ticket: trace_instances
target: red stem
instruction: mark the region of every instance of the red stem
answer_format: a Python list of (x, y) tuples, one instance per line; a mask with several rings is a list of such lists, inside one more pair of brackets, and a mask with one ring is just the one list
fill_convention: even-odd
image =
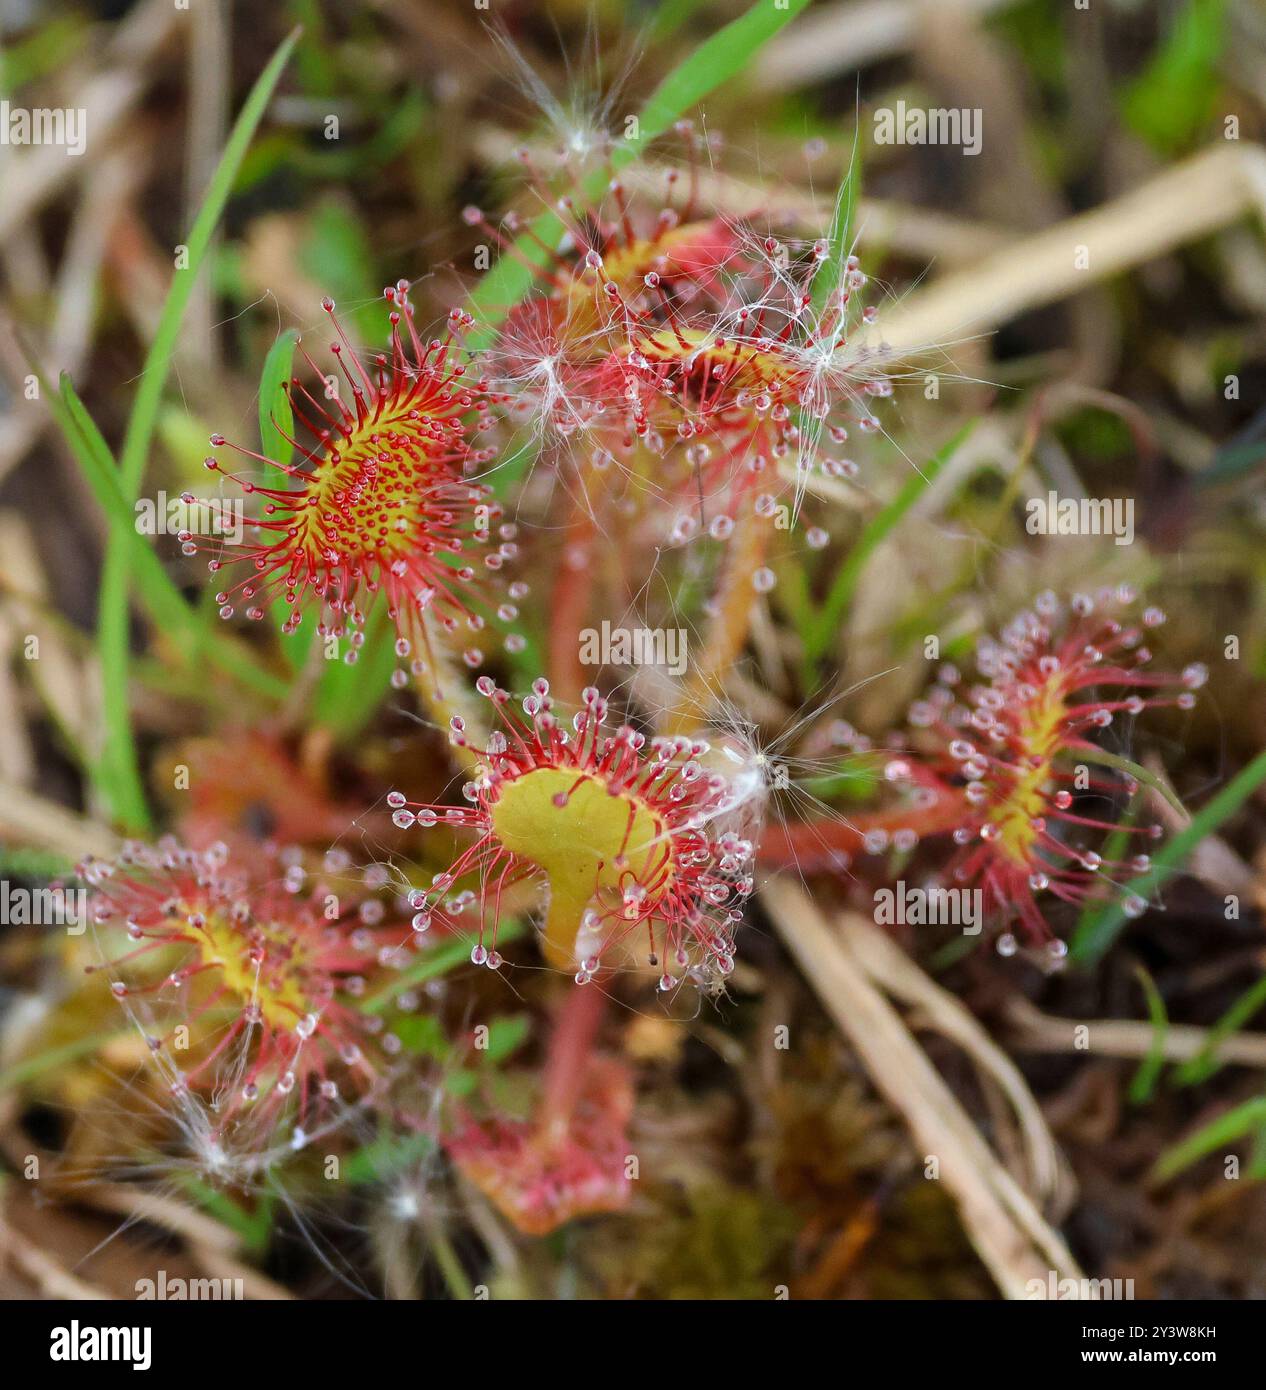
[(566, 1129), (583, 1089), (592, 1048), (605, 1011), (608, 995), (593, 982), (570, 988), (556, 1019), (549, 1044), (538, 1114), (538, 1126), (542, 1132), (554, 1129)]
[[(552, 593), (549, 638), (548, 674), (556, 695), (569, 702), (577, 702), (585, 682), (579, 659), (579, 635), (593, 588), (593, 543), (596, 529), (581, 496), (575, 503), (573, 514), (565, 533), (560, 564)], [(580, 566), (574, 563), (582, 551), (586, 562)]]
[(772, 868), (794, 866), (806, 872), (833, 868), (834, 857), (840, 853), (855, 855), (864, 851), (864, 838), (870, 831), (881, 830), (891, 835), (901, 829), (912, 829), (920, 838), (949, 833), (965, 822), (969, 808), (962, 797), (946, 790), (933, 806), (856, 813), (847, 821), (825, 818), (808, 822), (782, 822), (769, 826), (760, 839), (757, 860), (762, 866)]

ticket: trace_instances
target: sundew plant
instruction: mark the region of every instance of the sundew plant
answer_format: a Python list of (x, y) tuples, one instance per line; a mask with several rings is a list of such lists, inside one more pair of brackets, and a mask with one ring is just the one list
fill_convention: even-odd
[(1260, 394), (1263, 378), (1259, 27), (1245, 3), (1057, 8), (1031, 0), (938, 16), (906, 4), (723, 0), (716, 4), (222, 5), (139, 2), (120, 18), (31, 7), (0, 69), (27, 121), (6, 162), (4, 424), (0, 437), (0, 1134), (0, 1286), (15, 1297), (845, 1300), (1260, 1296), (1266, 1125), (1260, 784), (1266, 780)]

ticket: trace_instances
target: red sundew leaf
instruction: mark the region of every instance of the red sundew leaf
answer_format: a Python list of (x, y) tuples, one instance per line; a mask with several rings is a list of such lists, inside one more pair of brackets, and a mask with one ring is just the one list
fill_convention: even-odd
[(594, 1058), (587, 1067), (585, 1091), (564, 1126), (497, 1119), (483, 1125), (473, 1123), (444, 1143), (449, 1155), (468, 1180), (488, 1196), (517, 1229), (528, 1235), (546, 1235), (575, 1217), (624, 1209), (632, 1191), (627, 1161), (628, 1149), (627, 1127), (633, 1110), (633, 1088), (627, 1068), (612, 1059)]

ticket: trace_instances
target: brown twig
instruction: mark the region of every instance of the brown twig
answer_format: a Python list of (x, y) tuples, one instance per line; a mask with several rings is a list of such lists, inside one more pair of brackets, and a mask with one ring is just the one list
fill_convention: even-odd
[(996, 1157), (886, 998), (874, 985), (842, 932), (833, 929), (799, 886), (778, 877), (762, 888), (762, 897), (783, 940), (825, 1006), (866, 1067), (877, 1089), (906, 1121), (919, 1152), (938, 1163), (939, 1178), (956, 1199), (965, 1231), (1006, 1298), (1026, 1298), (1031, 1282), (1045, 1284), (1052, 1269), (1060, 1279), (1083, 1277), (1062, 1236), (1051, 1227)]

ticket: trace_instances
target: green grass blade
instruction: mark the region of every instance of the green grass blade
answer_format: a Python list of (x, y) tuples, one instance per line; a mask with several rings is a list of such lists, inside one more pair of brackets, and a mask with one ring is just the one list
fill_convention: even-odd
[(1256, 1097), (1233, 1108), (1217, 1118), (1191, 1136), (1166, 1150), (1157, 1161), (1153, 1169), (1153, 1177), (1160, 1181), (1168, 1180), (1207, 1155), (1222, 1149), (1266, 1123), (1266, 1097)]
[[(321, 678), (313, 703), (316, 719), (346, 738), (356, 734), (367, 722), (394, 669), (394, 633), (383, 612), (376, 608), (368, 622), (367, 639), (355, 664), (348, 666), (341, 661), (329, 663)], [(258, 406), (261, 452), (276, 463), (287, 466), (293, 458), (294, 417), (288, 390), (298, 333), (289, 329), (275, 340), (266, 358), (261, 377)], [(296, 632), (281, 634), (280, 643), (292, 670), (297, 671), (307, 662), (315, 639), (315, 623), (305, 623)], [(272, 616), (279, 629), (290, 615), (290, 606), (281, 598), (272, 603)]]
[(0, 1095), (11, 1091), (46, 1073), (90, 1055), (120, 1038), (127, 1036), (127, 1030), (116, 1030), (81, 1036), (69, 1042), (17, 1062), (0, 1073)]
[(483, 1064), (496, 1064), (509, 1058), (525, 1043), (531, 1032), (531, 1016), (527, 1014), (513, 1014), (494, 1017), (488, 1025), (488, 1034), (485, 1047), (479, 1055)]
[(1152, 789), (1184, 818), (1189, 814), (1180, 799), (1165, 779), (1139, 764), (1125, 757), (1095, 746), (1076, 746), (1073, 750), (1079, 760), (1109, 767), (1121, 772), (1135, 781)]
[[(290, 328), (277, 337), (267, 354), (261, 375), (258, 403), (259, 427), (262, 454), (280, 465), (290, 465), (293, 456), (294, 415), (287, 387), (292, 375), (294, 353), (299, 334)], [(315, 631), (314, 625), (308, 624), (294, 632), (279, 634), (280, 645), (293, 672), (302, 668), (310, 650)], [(282, 599), (277, 599), (271, 606), (271, 616), (280, 630), (290, 615), (290, 606)]]
[(180, 1172), (174, 1175), (174, 1180), (194, 1200), (222, 1225), (238, 1236), (245, 1251), (258, 1257), (264, 1254), (270, 1241), (277, 1198), (271, 1191), (263, 1195), (253, 1210), (248, 1210), (237, 1202), (228, 1192), (220, 1191), (192, 1172)]
[[(1127, 804), (1116, 828), (1104, 842), (1101, 853), (1105, 862), (1121, 862), (1133, 837), (1133, 827), (1142, 809), (1143, 802), (1141, 796), (1134, 796)], [(1074, 935), (1095, 919), (1103, 909), (1102, 901), (1088, 900), (1083, 905), (1074, 931)]]
[(671, 37), (690, 20), (702, 6), (705, 0), (659, 0), (648, 25), (648, 35), (654, 42), (661, 42)]
[[(126, 656), (128, 648), (128, 609), (126, 603), (102, 612), (98, 633), (98, 648), (102, 664), (104, 739), (98, 756), (88, 766), (93, 785), (119, 823), (135, 833), (147, 833), (152, 825), (131, 726), (126, 664), (117, 679), (106, 679), (107, 654), (121, 649)], [(108, 447), (67, 379), (63, 376), (61, 396), (49, 395), (53, 410), (84, 473), (106, 495), (117, 489), (117, 473)], [(121, 527), (125, 536), (142, 542), (133, 518), (119, 496), (109, 535)]]
[[(143, 581), (142, 590), (156, 619), (180, 645), (186, 646), (195, 629), (195, 615), (163, 570), (157, 557), (135, 528), (134, 514), (128, 507), (118, 487), (117, 470), (107, 445), (76, 393), (68, 376), (62, 376), (60, 395), (50, 396), (50, 408), (112, 529), (133, 538), (133, 558)], [(143, 558), (148, 556), (153, 568)]]
[(1266, 975), (1263, 975), (1233, 1003), (1209, 1030), (1201, 1050), (1177, 1069), (1174, 1078), (1176, 1085), (1185, 1086), (1199, 1084), (1214, 1074), (1223, 1065), (1217, 1054), (1221, 1043), (1245, 1026), (1266, 1003)]
[(1133, 79), (1120, 97), (1120, 110), (1126, 124), (1163, 153), (1172, 157), (1198, 138), (1215, 108), (1220, 81), (1219, 69), (1225, 60), (1228, 0), (1189, 0), (1141, 73)]
[[(176, 271), (163, 306), (155, 336), (147, 354), (125, 433), (118, 472), (124, 500), (130, 505), (138, 495), (164, 389), (183, 317), (240, 165), (297, 38), (296, 31), (283, 42), (256, 83), (232, 131), (190, 233), (184, 267)], [(128, 602), (132, 574), (130, 542), (112, 529), (107, 545), (99, 592), (97, 642), (103, 690), (104, 742), (103, 767), (112, 813), (131, 829), (146, 830), (149, 820), (130, 720)]]
[[(400, 994), (418, 985), (446, 974), (470, 959), (471, 941), (463, 937), (442, 942), (425, 953), (381, 988), (360, 1001), (360, 1010), (371, 1015), (384, 1013)], [(497, 930), (497, 948), (523, 937), (526, 931), (524, 924), (516, 919), (499, 923)]]
[(1253, 1137), (1253, 1144), (1249, 1163), (1245, 1176), (1252, 1180), (1259, 1181), (1266, 1178), (1266, 1118), (1257, 1128)]
[[(100, 666), (104, 735), (99, 765), (94, 779), (105, 796), (113, 819), (132, 833), (147, 834), (152, 826), (131, 719), (128, 591), (129, 553), (120, 547), (108, 549), (103, 571), (96, 644)], [(103, 601), (121, 592), (124, 601)]]
[(822, 606), (804, 632), (805, 655), (811, 661), (819, 660), (828, 651), (848, 607), (865, 566), (877, 548), (891, 533), (938, 476), (946, 464), (961, 447), (976, 425), (974, 420), (964, 425), (945, 446), (934, 455), (923, 470), (907, 480), (896, 496), (877, 513), (867, 525), (837, 573)]
[(782, 7), (767, 0), (756, 0), (745, 13), (729, 23), (696, 48), (664, 78), (649, 99), (639, 118), (638, 140), (627, 142), (619, 153), (619, 164), (627, 164), (650, 143), (666, 132), (683, 113), (695, 107), (716, 88), (741, 73), (759, 50), (808, 5), (808, 0), (786, 0)]
[(345, 1160), (343, 1174), (345, 1180), (355, 1185), (383, 1182), (418, 1165), (434, 1153), (436, 1146), (434, 1137), (425, 1133), (397, 1135), (387, 1131), (374, 1140), (349, 1154)]
[(367, 616), (365, 631), (366, 639), (354, 664), (348, 665), (341, 659), (328, 661), (313, 702), (314, 719), (344, 739), (352, 737), (362, 729), (372, 716), (397, 664), (395, 649), (396, 631), (386, 612), (386, 602), (381, 597)]
[[(1266, 752), (1261, 752), (1248, 764), (1171, 840), (1152, 859), (1152, 869), (1130, 883), (1131, 894), (1147, 897), (1158, 889), (1177, 870), (1200, 841), (1218, 829), (1266, 779)], [(1120, 901), (1107, 904), (1091, 918), (1079, 925), (1072, 942), (1071, 958), (1085, 964), (1092, 964), (1098, 961), (1112, 945), (1127, 919)]]
[(227, 141), (189, 235), (186, 268), (176, 271), (162, 309), (156, 334), (147, 354), (125, 434), (120, 463), (125, 493), (130, 498), (139, 488), (159, 407), (185, 311), (240, 166), (300, 33), (296, 29), (282, 42), (250, 92)]
[(62, 376), (60, 393), (44, 390), (49, 408), (113, 532), (127, 539), (136, 578), (138, 598), (167, 638), (175, 644), (185, 659), (192, 662), (205, 657), (246, 687), (276, 700), (287, 694), (288, 685), (261, 667), (243, 645), (221, 633), (205, 634), (196, 610), (190, 606), (167, 574), (156, 552), (135, 529), (135, 513), (123, 497), (113, 456), (66, 374)]
[[(856, 131), (849, 162), (837, 192), (831, 223), (827, 236), (829, 254), (814, 279), (812, 289), (812, 301), (815, 314), (820, 315), (841, 281), (845, 263), (853, 245), (856, 214), (860, 200), (862, 168), (858, 137)], [(843, 319), (838, 330), (843, 332)]]
[(294, 434), (294, 416), (287, 387), (291, 378), (294, 352), (298, 337), (297, 330), (289, 329), (279, 335), (267, 354), (261, 376), (258, 405), (261, 452), (268, 458), (281, 465), (287, 465), (291, 462), (293, 450), (290, 440)]
[[(786, 0), (786, 8), (780, 8), (769, 0), (758, 0), (743, 15), (728, 24), (697, 48), (662, 80), (639, 115), (635, 137), (619, 141), (610, 160), (616, 171), (634, 160), (682, 116), (723, 83), (739, 74), (760, 48), (806, 7), (809, 0)], [(544, 264), (545, 254), (539, 242), (556, 245), (565, 228), (553, 211), (539, 214), (515, 243), (515, 255), (503, 254), (470, 299), (470, 310), (477, 322), (471, 341), (473, 346), (485, 346), (491, 337), (491, 331), (531, 287), (534, 277), (520, 256), (535, 264)], [(594, 173), (583, 185), (586, 198), (597, 198), (607, 186), (609, 174), (604, 170)]]
[(1164, 1047), (1169, 1025), (1167, 1011), (1163, 1000), (1150, 974), (1141, 966), (1137, 966), (1135, 971), (1144, 992), (1153, 1033), (1152, 1041), (1147, 1056), (1141, 1064), (1131, 1082), (1128, 1094), (1132, 1104), (1144, 1104), (1151, 1098), (1165, 1061)]

